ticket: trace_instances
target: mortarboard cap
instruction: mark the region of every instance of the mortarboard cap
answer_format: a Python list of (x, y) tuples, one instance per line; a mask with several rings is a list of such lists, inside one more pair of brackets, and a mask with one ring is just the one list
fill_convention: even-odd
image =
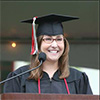
[[(32, 47), (35, 43), (36, 47), (34, 48), (37, 48), (36, 36), (39, 37), (37, 36), (44, 35), (61, 35), (62, 34), (63, 35), (64, 34), (63, 29), (62, 21), (63, 22), (73, 20), (80, 19), (77, 17), (64, 15), (56, 14), (51, 14), (47, 15), (38, 17), (34, 17), (34, 18), (22, 21), (20, 22), (27, 23), (31, 23), (33, 25), (32, 29), (32, 33), (34, 33), (34, 35), (32, 35)], [(37, 30), (35, 35), (35, 24), (38, 24)], [(33, 41), (34, 39), (35, 41), (36, 42)], [(35, 53), (30, 53), (33, 54)]]
[[(58, 35), (63, 34), (63, 29), (62, 22), (68, 21), (72, 20), (79, 19), (78, 17), (70, 16), (63, 15), (57, 14), (48, 14), (50, 15), (41, 16), (36, 18), (35, 23), (36, 24), (38, 24), (38, 27), (36, 32), (36, 36), (45, 35)], [(25, 20), (21, 22), (28, 23), (33, 23), (33, 19), (28, 19), (30, 20)]]

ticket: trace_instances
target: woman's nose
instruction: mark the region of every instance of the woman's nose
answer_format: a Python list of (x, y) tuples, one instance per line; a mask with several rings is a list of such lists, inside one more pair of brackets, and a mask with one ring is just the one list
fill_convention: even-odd
[(51, 45), (53, 47), (57, 47), (57, 42), (54, 40)]

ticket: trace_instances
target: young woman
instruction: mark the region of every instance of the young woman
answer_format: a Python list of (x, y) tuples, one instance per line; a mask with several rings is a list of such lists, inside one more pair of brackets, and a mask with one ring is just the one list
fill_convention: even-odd
[[(43, 52), (47, 55), (46, 60), (42, 65), (41, 67), (31, 72), (16, 78), (5, 83), (4, 88), (4, 92), (6, 93), (11, 92), (15, 92), (34, 93), (52, 93), (71, 94), (92, 94), (91, 88), (89, 84), (88, 78), (86, 74), (75, 69), (71, 68), (69, 68), (68, 59), (69, 48), (69, 44), (67, 40), (64, 36), (63, 28), (61, 22), (70, 20), (75, 19), (77, 19), (73, 17), (56, 15), (52, 14), (54, 15), (50, 15), (38, 18), (36, 23), (39, 23), (39, 25), (37, 29), (37, 36), (38, 52), (34, 57), (32, 54), (31, 60), (31, 64), (27, 66), (24, 66), (12, 72), (8, 75), (8, 78), (18, 74), (25, 71), (29, 69), (31, 69), (39, 65), (39, 63), (38, 56), (40, 52)], [(44, 22), (43, 20), (45, 19), (46, 21)], [(28, 21), (30, 21), (29, 19)]]

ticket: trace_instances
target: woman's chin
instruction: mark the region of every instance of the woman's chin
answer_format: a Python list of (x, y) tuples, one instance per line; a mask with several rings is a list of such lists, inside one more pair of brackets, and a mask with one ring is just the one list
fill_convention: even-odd
[(58, 60), (58, 58), (57, 58), (51, 57), (53, 58), (47, 58), (48, 61), (53, 62), (57, 62)]

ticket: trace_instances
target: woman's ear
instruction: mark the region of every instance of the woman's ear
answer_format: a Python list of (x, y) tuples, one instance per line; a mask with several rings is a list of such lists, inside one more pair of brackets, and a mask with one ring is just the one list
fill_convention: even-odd
[(63, 38), (65, 38), (69, 37), (68, 36), (67, 32), (66, 34), (65, 32), (63, 36), (65, 37)]

